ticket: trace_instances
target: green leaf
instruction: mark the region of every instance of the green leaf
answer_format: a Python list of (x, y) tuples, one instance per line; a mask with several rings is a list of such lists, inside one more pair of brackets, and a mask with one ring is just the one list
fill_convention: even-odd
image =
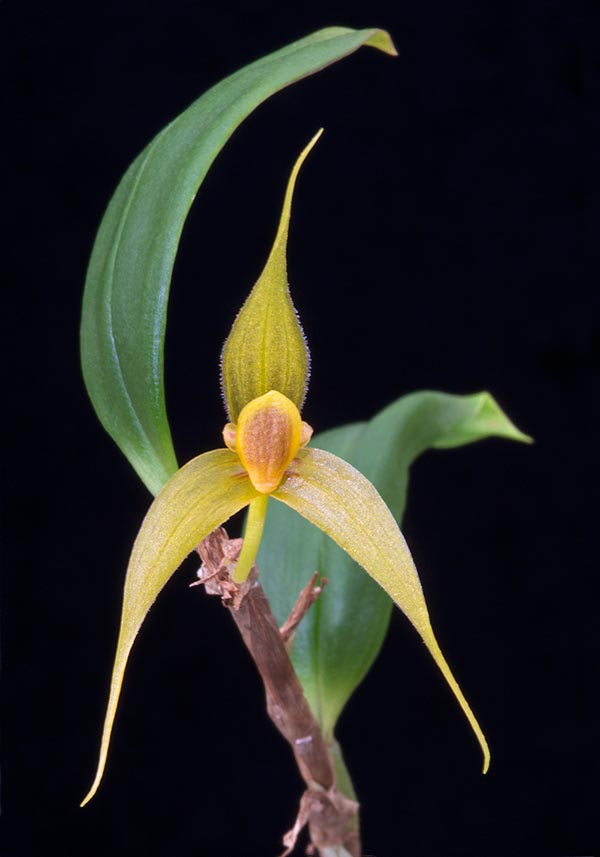
[[(263, 538), (257, 561), (261, 579), (279, 624), (283, 623), (301, 589), (315, 569), (328, 578), (328, 585), (297, 630), (292, 651), (292, 659), (310, 704), (327, 737), (331, 739), (336, 722), (345, 704), (370, 667), (383, 643), (393, 602), (382, 589), (329, 538), (282, 504), (270, 504)], [(311, 445), (338, 455), (356, 467), (374, 484), (399, 525), (404, 511), (410, 464), (426, 449), (452, 447), (494, 435), (521, 441), (529, 441), (509, 420), (488, 393), (458, 396), (426, 391), (405, 396), (376, 415), (371, 421), (342, 427), (317, 435)]]
[(354, 30), (336, 27), (321, 30), (247, 66), (213, 87), (158, 134), (128, 169), (110, 202), (98, 232), (89, 265), (82, 312), (81, 351), (84, 380), (99, 418), (151, 492), (156, 494), (177, 468), (166, 412), (163, 379), (163, 352), (168, 294), (174, 261), (185, 218), (209, 167), (237, 126), (261, 103), (276, 92), (356, 51), (361, 45), (369, 45), (391, 54), (396, 54), (388, 34), (379, 30)]

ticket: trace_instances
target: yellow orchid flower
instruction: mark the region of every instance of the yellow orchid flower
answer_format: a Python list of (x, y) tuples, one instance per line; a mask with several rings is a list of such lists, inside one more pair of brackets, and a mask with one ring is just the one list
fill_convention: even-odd
[(382, 586), (418, 631), (458, 701), (480, 743), (484, 758), (483, 771), (488, 770), (490, 755), (484, 735), (442, 653), (433, 633), (420, 581), (407, 544), (392, 515), (372, 484), (350, 464), (326, 451), (306, 447), (313, 431), (299, 416), (306, 392), (309, 369), (309, 352), (287, 286), (286, 249), (293, 191), (300, 167), (321, 134), (321, 130), (298, 157), (289, 180), (275, 242), (264, 269), (234, 323), (222, 353), (222, 387), (230, 419), (223, 431), (225, 448), (209, 451), (189, 461), (168, 481), (153, 501), (135, 541), (126, 576), (122, 616), (96, 775), (82, 806), (93, 797), (103, 776), (111, 734), (127, 660), (138, 631), (156, 597), (186, 556), (213, 530), (243, 508), (249, 507), (243, 548), (233, 575), (236, 582), (243, 582), (252, 568), (259, 546), (270, 497), (289, 506), (333, 539)]

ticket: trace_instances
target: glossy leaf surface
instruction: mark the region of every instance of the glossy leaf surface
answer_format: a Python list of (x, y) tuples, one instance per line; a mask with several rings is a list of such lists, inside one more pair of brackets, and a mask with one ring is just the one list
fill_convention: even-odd
[(214, 86), (158, 134), (128, 169), (110, 202), (97, 235), (88, 270), (83, 306), (81, 332), (81, 355), (85, 383), (99, 418), (151, 492), (156, 494), (177, 468), (166, 412), (163, 379), (163, 358), (167, 303), (173, 265), (185, 218), (209, 167), (237, 126), (260, 104), (276, 92), (356, 51), (361, 45), (369, 45), (393, 55), (395, 51), (388, 35), (379, 29), (357, 30), (333, 27), (315, 33), (249, 65)]
[[(297, 630), (292, 653), (292, 659), (312, 708), (328, 737), (332, 735), (336, 721), (348, 699), (371, 665), (381, 646), (387, 629), (392, 603), (388, 595), (326, 535), (280, 503), (271, 503), (258, 560), (262, 583), (268, 595), (278, 622), (284, 621), (298, 593), (315, 569), (328, 577), (328, 585)], [(427, 391), (406, 396), (389, 406), (368, 422), (347, 426), (317, 435), (311, 445), (334, 453), (352, 464), (373, 483), (399, 524), (405, 507), (409, 465), (426, 449), (456, 446), (494, 435), (519, 440), (529, 439), (517, 430), (487, 393), (470, 396), (456, 396)]]
[(186, 557), (210, 532), (247, 505), (258, 496), (236, 454), (226, 448), (205, 453), (191, 460), (170, 479), (154, 500), (144, 520), (134, 545), (126, 576), (121, 623), (110, 688), (110, 692), (102, 737), (98, 768), (94, 782), (82, 805), (88, 802), (95, 793), (102, 777), (125, 670), (131, 649), (142, 623), (156, 598), (169, 579)]

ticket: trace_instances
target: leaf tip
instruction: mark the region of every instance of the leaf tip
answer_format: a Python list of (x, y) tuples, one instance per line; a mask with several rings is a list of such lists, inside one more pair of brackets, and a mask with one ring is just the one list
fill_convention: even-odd
[(366, 46), (370, 46), (383, 52), (390, 56), (394, 57), (398, 56), (398, 52), (394, 44), (390, 35), (387, 31), (380, 29), (375, 29), (365, 43)]
[(529, 444), (533, 444), (535, 439), (520, 430), (505, 413), (495, 400), (491, 394), (486, 392), (481, 394), (481, 406), (480, 417), (483, 424), (488, 423), (491, 433), (503, 438)]

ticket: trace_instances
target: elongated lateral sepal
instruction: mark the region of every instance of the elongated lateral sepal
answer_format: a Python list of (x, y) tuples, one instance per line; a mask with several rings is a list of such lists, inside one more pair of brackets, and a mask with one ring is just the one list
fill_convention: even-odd
[[(331, 453), (316, 449), (307, 449), (299, 451), (284, 480), (272, 496), (294, 509), (328, 535), (374, 578), (400, 608), (418, 631), (453, 692), (480, 743), (484, 759), (483, 768), (484, 774), (489, 767), (490, 755), (486, 739), (470, 707), (450, 669), (435, 638), (418, 574), (406, 542), (391, 513), (372, 484), (354, 467)], [(360, 603), (355, 609), (360, 612)]]
[(223, 449), (205, 453), (191, 460), (170, 479), (154, 500), (144, 520), (134, 545), (126, 578), (120, 631), (115, 658), (96, 774), (93, 784), (81, 805), (85, 805), (95, 794), (103, 776), (112, 729), (129, 654), (142, 623), (156, 598), (171, 576), (185, 558), (210, 532), (248, 504), (258, 496), (234, 452)]

